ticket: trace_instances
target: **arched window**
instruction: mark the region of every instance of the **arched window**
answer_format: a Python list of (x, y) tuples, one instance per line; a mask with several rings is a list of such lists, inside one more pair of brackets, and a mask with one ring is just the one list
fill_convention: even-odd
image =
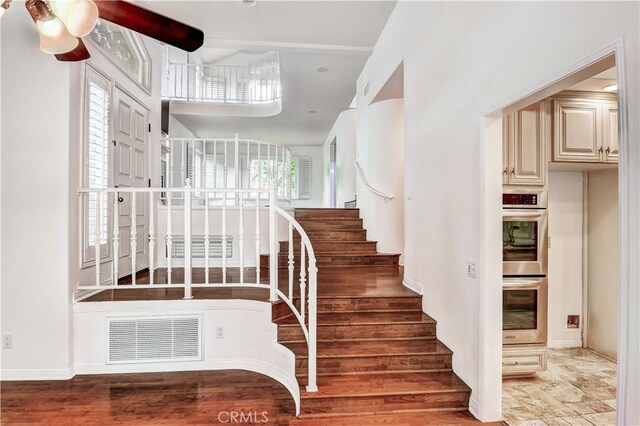
[(150, 58), (138, 34), (117, 25), (100, 19), (98, 23), (90, 34), (90, 37), (94, 44), (102, 50), (109, 59), (148, 92), (150, 92), (150, 71), (151, 63)]

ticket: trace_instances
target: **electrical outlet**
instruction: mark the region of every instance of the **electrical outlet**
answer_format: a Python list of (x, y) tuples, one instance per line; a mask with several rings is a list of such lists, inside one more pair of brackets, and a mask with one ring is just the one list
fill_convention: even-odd
[(223, 339), (224, 337), (224, 328), (221, 326), (217, 326), (216, 329), (216, 339)]
[(475, 260), (468, 260), (467, 263), (467, 275), (472, 278), (477, 278), (477, 265)]
[(12, 349), (13, 345), (13, 339), (12, 335), (3, 335), (2, 340), (2, 348), (5, 349)]

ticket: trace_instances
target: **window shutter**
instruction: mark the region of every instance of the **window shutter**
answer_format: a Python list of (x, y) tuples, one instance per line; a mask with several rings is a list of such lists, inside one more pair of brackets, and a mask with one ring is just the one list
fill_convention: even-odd
[(299, 157), (297, 162), (298, 172), (298, 199), (311, 199), (311, 157)]

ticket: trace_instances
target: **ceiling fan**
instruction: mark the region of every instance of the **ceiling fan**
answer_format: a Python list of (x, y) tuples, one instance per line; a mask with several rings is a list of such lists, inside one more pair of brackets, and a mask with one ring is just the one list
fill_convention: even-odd
[[(101, 18), (105, 20), (189, 52), (197, 50), (204, 43), (204, 33), (198, 29), (123, 0), (26, 0), (25, 6), (33, 19), (40, 37), (40, 49), (46, 53), (53, 54), (60, 61), (80, 61), (90, 58), (89, 53), (81, 38), (89, 34)], [(0, 5), (0, 17), (9, 8), (11, 0), (4, 0)]]

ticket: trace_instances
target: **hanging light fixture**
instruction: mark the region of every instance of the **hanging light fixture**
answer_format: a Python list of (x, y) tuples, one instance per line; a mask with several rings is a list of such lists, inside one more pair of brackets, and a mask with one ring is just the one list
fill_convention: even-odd
[(11, 0), (4, 0), (0, 5), (0, 18), (3, 16), (6, 11), (10, 6)]
[(83, 37), (89, 34), (95, 26), (98, 20), (98, 8), (92, 0), (50, 0), (49, 3), (52, 10), (62, 21), (68, 29), (69, 33), (76, 37)]
[(63, 22), (54, 14), (47, 3), (42, 0), (28, 0), (26, 6), (29, 12), (36, 24), (40, 37), (40, 48), (43, 52), (51, 54), (60, 54), (68, 52), (76, 48), (79, 43), (78, 39), (70, 34)]

